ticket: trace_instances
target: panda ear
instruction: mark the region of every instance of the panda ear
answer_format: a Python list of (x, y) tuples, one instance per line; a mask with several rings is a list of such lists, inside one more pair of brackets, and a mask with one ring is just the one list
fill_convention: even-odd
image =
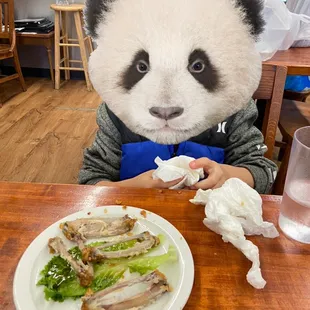
[(251, 27), (251, 35), (256, 39), (257, 39), (259, 35), (263, 32), (265, 24), (262, 13), (263, 11), (264, 5), (262, 0), (235, 0), (235, 4), (237, 8), (240, 8), (243, 13), (243, 21)]
[(96, 33), (98, 24), (104, 20), (105, 16), (109, 11), (111, 5), (114, 0), (86, 0), (85, 2), (84, 19), (85, 23), (85, 27), (87, 34), (94, 38), (97, 38), (98, 34)]

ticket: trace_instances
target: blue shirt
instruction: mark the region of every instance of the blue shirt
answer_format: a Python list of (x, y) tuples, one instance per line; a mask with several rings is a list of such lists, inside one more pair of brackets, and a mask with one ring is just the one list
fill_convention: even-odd
[(224, 149), (216, 147), (211, 147), (190, 141), (184, 142), (178, 145), (162, 145), (149, 141), (143, 141), (145, 142), (128, 143), (122, 145), (122, 154), (120, 174), (120, 180), (124, 180), (132, 178), (143, 173), (158, 168), (154, 161), (157, 156), (164, 160), (168, 160), (174, 157), (183, 155), (195, 158), (196, 159), (206, 157), (221, 164), (224, 163)]

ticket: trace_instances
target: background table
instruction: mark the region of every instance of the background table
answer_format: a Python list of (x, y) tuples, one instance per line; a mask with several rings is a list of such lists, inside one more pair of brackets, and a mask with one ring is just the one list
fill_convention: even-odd
[(31, 33), (17, 33), (16, 36), (16, 40), (18, 45), (25, 45), (40, 46), (44, 46), (46, 49), (49, 63), (50, 71), (51, 78), (54, 84), (53, 58), (52, 53), (52, 49), (54, 45), (54, 31), (51, 32), (47, 34)]
[(310, 47), (303, 48), (292, 48), (288, 50), (284, 51), (278, 51), (273, 58), (264, 63), (269, 64), (275, 65), (284, 66), (288, 68), (288, 75), (306, 75), (310, 76)]
[[(254, 237), (250, 238), (260, 249), (262, 271), (267, 283), (265, 290), (255, 290), (246, 281), (246, 275), (251, 265), (249, 261), (236, 249), (230, 244), (225, 244), (218, 235), (208, 230), (202, 223), (204, 216), (204, 207), (191, 205), (188, 201), (195, 193), (188, 191), (172, 191), (129, 189), (105, 188), (86, 186), (0, 183), (0, 303), (0, 310), (13, 310), (12, 288), (14, 273), (18, 262), (27, 247), (35, 237), (50, 225), (65, 216), (84, 208), (114, 204), (131, 205), (155, 212), (169, 221), (181, 232), (189, 244), (194, 257), (195, 267), (195, 282), (191, 296), (185, 309), (197, 310), (222, 309), (310, 309), (310, 246), (297, 243), (288, 239), (282, 235), (276, 239), (266, 239), (262, 237)], [(264, 200), (264, 218), (269, 221), (277, 222), (280, 197), (266, 196)]]

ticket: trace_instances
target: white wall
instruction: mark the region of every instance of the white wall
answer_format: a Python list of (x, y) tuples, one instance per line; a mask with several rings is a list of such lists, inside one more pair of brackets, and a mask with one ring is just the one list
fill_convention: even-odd
[[(56, 2), (56, 0), (14, 0), (15, 8), (15, 19), (33, 18), (46, 17), (54, 21), (54, 11), (50, 9), (50, 5)], [(45, 68), (49, 68), (47, 57), (45, 49), (41, 47), (21, 46), (18, 51), (22, 67)], [(71, 55), (72, 59), (77, 59), (80, 57), (78, 52), (75, 47)], [(69, 17), (69, 31), (72, 32), (73, 26), (73, 20)], [(75, 3), (84, 3), (84, 0), (75, 0)]]
[(50, 5), (56, 1), (50, 0), (16, 0), (14, 1), (15, 9), (15, 18), (18, 19), (28, 18), (45, 17), (53, 18), (53, 12), (50, 8)]

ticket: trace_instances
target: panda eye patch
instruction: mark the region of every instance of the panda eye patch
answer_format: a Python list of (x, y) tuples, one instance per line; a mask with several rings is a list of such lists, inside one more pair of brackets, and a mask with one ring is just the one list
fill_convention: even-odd
[(201, 49), (195, 49), (190, 55), (188, 61), (189, 65), (188, 66), (188, 70), (191, 75), (210, 92), (215, 92), (218, 87), (220, 83), (220, 79), (218, 71), (215, 67), (211, 62), (205, 51)]
[(129, 91), (139, 82), (143, 79), (145, 75), (149, 72), (150, 68), (149, 59), (149, 55), (146, 51), (142, 50), (139, 50), (134, 56), (130, 64), (129, 65), (122, 74), (121, 77), (120, 86)]

